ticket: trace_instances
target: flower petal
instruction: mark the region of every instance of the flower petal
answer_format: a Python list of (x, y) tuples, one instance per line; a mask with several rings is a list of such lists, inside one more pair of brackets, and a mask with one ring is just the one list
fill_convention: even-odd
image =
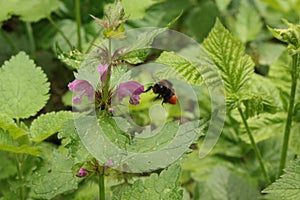
[[(100, 65), (97, 69), (100, 74), (100, 78), (102, 83), (105, 83), (107, 74), (108, 66), (108, 64), (102, 65), (101, 63)], [(111, 69), (111, 74), (112, 72), (112, 67)]]
[(120, 101), (127, 96), (131, 97), (130, 98), (129, 103), (135, 105), (139, 104), (140, 96), (138, 96), (144, 92), (144, 86), (139, 83), (135, 81), (129, 81), (127, 82), (121, 83), (118, 88), (117, 93), (118, 97)]
[(81, 104), (83, 95), (84, 96), (87, 96), (91, 101), (94, 97), (94, 91), (93, 87), (89, 82), (85, 80), (75, 79), (75, 80), (68, 84), (69, 90), (73, 92), (78, 92), (80, 93), (73, 98), (73, 102), (76, 104)]

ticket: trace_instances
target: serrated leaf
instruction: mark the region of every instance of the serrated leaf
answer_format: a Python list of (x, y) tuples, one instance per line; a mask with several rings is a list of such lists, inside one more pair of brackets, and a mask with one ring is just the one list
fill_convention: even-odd
[(144, 180), (140, 179), (134, 182), (132, 186), (123, 188), (125, 190), (120, 195), (118, 199), (126, 200), (133, 199), (140, 199), (155, 200), (159, 199), (166, 200), (182, 200), (183, 192), (180, 187), (178, 182), (180, 175), (180, 168), (178, 165), (174, 165), (164, 170), (163, 170), (159, 176), (155, 173), (151, 174), (150, 177), (145, 178)]
[(146, 49), (141, 49), (139, 50), (135, 50), (128, 53), (121, 57), (119, 58), (131, 64), (138, 64), (144, 62), (144, 61), (147, 57), (148, 53), (148, 50)]
[(235, 174), (224, 167), (218, 166), (216, 166), (213, 171), (211, 175), (208, 179), (205, 185), (206, 189), (210, 192), (204, 193), (202, 194), (200, 199), (215, 200), (235, 200), (239, 199), (248, 200), (259, 199), (260, 195), (259, 192), (254, 185), (252, 185), (250, 181), (243, 178)]
[(0, 150), (8, 151), (14, 153), (22, 153), (26, 154), (35, 155), (33, 156), (41, 155), (41, 152), (39, 147), (33, 147), (26, 145), (25, 144), (20, 146), (12, 137), (7, 131), (2, 131), (4, 130), (0, 129)]
[(49, 84), (47, 80), (46, 76), (40, 68), (35, 66), (35, 65), (24, 52), (20, 52), (20, 53), (13, 57), (8, 61), (6, 61), (0, 70), (0, 112), (6, 114), (12, 118), (27, 118), (36, 114), (46, 103), (49, 97), (48, 93), (49, 91)]
[(68, 66), (73, 69), (79, 69), (85, 57), (86, 56), (77, 50), (74, 50), (67, 53), (63, 52), (57, 56), (62, 61)]
[[(43, 167), (37, 171), (30, 177), (31, 187), (35, 198), (42, 199), (51, 199), (58, 195), (71, 190), (77, 189), (77, 180), (76, 176), (72, 173), (73, 160), (69, 159), (64, 155), (54, 151), (53, 156), (48, 156), (47, 160)], [(51, 171), (48, 170), (51, 169)]]
[(219, 20), (217, 20), (214, 27), (206, 39), (204, 40), (203, 45), (204, 49), (208, 52), (216, 64), (221, 73), (225, 86), (226, 91), (232, 93), (232, 94), (237, 93), (242, 89), (250, 78), (254, 70), (254, 64), (251, 59), (248, 55), (244, 55), (245, 48), (240, 41), (234, 38), (229, 32), (221, 23)]
[(30, 128), (31, 138), (32, 136), (32, 141), (36, 142), (40, 142), (44, 140), (52, 135), (56, 133), (61, 129), (63, 128), (64, 123), (68, 120), (73, 118), (73, 113), (68, 111), (61, 111), (59, 112), (53, 112), (45, 114), (44, 114), (40, 116), (32, 122), (32, 124)]
[(164, 51), (159, 57), (156, 61), (157, 62), (166, 65), (170, 68), (177, 74), (183, 77), (183, 78), (187, 83), (195, 85), (200, 85), (204, 82), (203, 81), (200, 71), (197, 68), (200, 66), (196, 66), (181, 56), (178, 55), (173, 52), (170, 52)]
[(264, 193), (268, 193), (269, 194), (273, 197), (275, 197), (286, 200), (296, 200), (300, 199), (300, 184), (299, 186), (300, 178), (300, 159), (293, 161), (290, 166), (283, 170), (286, 172), (277, 180), (265, 189), (263, 191)]
[(19, 138), (20, 136), (27, 135), (27, 132), (21, 128), (18, 127), (14, 121), (14, 120), (7, 116), (8, 115), (2, 114), (0, 112), (0, 128), (4, 130), (4, 131), (8, 131), (11, 136), (15, 139)]
[(59, 0), (32, 0), (28, 1), (18, 0), (13, 0), (9, 1), (0, 1), (0, 21), (3, 21), (10, 18), (11, 16), (15, 15), (20, 16), (21, 20), (31, 22), (36, 22), (43, 18), (49, 16), (51, 12), (57, 9), (59, 5)]
[(243, 43), (250, 41), (255, 39), (257, 35), (260, 31), (262, 27), (262, 23), (259, 15), (252, 5), (249, 4), (248, 1), (241, 1), (240, 4), (238, 13), (236, 17), (235, 29), (234, 29), (236, 34), (240, 39)]

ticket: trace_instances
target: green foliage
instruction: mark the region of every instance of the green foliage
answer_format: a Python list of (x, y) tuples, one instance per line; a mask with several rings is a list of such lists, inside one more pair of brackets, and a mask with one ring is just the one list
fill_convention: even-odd
[(32, 141), (36, 142), (40, 142), (44, 140), (55, 133), (56, 133), (61, 129), (63, 128), (65, 122), (68, 120), (73, 118), (73, 113), (71, 112), (66, 111), (63, 111), (59, 112), (51, 112), (40, 116), (32, 122), (30, 129), (30, 130)]
[[(180, 170), (180, 165), (172, 165), (166, 169), (161, 172), (160, 175), (153, 173), (148, 177), (143, 180), (143, 179), (136, 180), (131, 186), (123, 188), (123, 192), (118, 196), (114, 196), (113, 200), (114, 199), (120, 199), (124, 200), (135, 199), (145, 199), (154, 200), (158, 199), (167, 200), (178, 200), (182, 199), (183, 194), (179, 184)], [(115, 191), (118, 192), (118, 188), (115, 188)]]
[(11, 135), (13, 139), (16, 139), (20, 137), (29, 134), (26, 131), (18, 127), (15, 122), (11, 118), (4, 114), (1, 114), (0, 112), (0, 127), (3, 131), (7, 131)]
[(175, 71), (175, 72), (178, 78), (180, 74), (183, 78), (184, 80), (183, 81), (193, 85), (201, 85), (203, 82), (201, 74), (198, 68), (201, 66), (195, 66), (195, 64), (178, 55), (173, 52), (168, 52), (164, 51), (158, 58), (156, 62), (166, 65), (171, 69)]
[(294, 161), (284, 170), (285, 172), (281, 177), (280, 179), (276, 180), (276, 182), (272, 183), (273, 184), (263, 190), (263, 192), (268, 194), (273, 199), (281, 199), (296, 200), (300, 198), (300, 189), (299, 185), (300, 179), (300, 160), (298, 159)]
[(53, 155), (48, 155), (43, 165), (40, 169), (36, 170), (34, 174), (29, 179), (30, 184), (33, 193), (33, 197), (41, 199), (51, 199), (58, 195), (71, 190), (77, 189), (77, 179), (73, 173), (71, 169), (73, 165), (73, 160), (69, 158), (69, 160), (65, 155), (58, 152), (53, 152)]
[(240, 92), (246, 84), (254, 70), (254, 64), (251, 59), (248, 55), (244, 55), (245, 48), (241, 42), (231, 36), (228, 30), (227, 31), (218, 19), (214, 27), (207, 38), (203, 42), (203, 48), (207, 51), (214, 61), (221, 72), (222, 78), (224, 82), (226, 91), (233, 94)]
[(49, 89), (49, 83), (48, 83), (45, 75), (41, 69), (35, 66), (35, 65), (24, 52), (20, 52), (20, 53), (13, 57), (3, 65), (0, 71), (0, 112), (7, 114), (10, 118), (28, 118), (35, 115), (46, 103), (49, 97), (48, 93)]
[(133, 20), (136, 19), (143, 18), (146, 14), (146, 9), (153, 5), (157, 3), (157, 1), (153, 0), (147, 0), (140, 2), (142, 1), (136, 0), (123, 0), (122, 3), (124, 7), (125, 12), (128, 16), (129, 14), (129, 19)]
[(18, 0), (15, 0), (11, 1), (7, 1), (9, 2), (1, 1), (0, 2), (0, 21), (8, 20), (11, 16), (15, 15), (20, 16), (21, 20), (29, 22), (36, 22), (43, 18), (45, 18), (49, 16), (51, 12), (52, 12), (58, 8), (59, 4), (59, 0), (36, 0), (26, 1)]

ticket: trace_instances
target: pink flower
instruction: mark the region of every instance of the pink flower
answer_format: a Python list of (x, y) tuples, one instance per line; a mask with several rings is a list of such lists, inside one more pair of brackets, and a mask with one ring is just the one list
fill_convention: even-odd
[[(100, 74), (100, 78), (102, 83), (104, 84), (106, 80), (107, 72), (108, 68), (108, 64), (102, 65), (101, 63), (100, 65), (97, 69)], [(110, 75), (112, 72), (112, 67), (111, 70)]]
[(78, 174), (77, 172), (76, 176), (82, 178), (80, 177), (85, 177), (88, 173), (88, 171), (84, 168), (80, 168)]
[(89, 82), (85, 80), (75, 79), (75, 80), (68, 84), (69, 90), (73, 92), (79, 92), (79, 94), (75, 96), (74, 95), (73, 102), (75, 104), (81, 104), (82, 102), (82, 97), (84, 96), (88, 97), (88, 99), (92, 100), (94, 97), (94, 90), (92, 86)]
[(140, 96), (138, 96), (144, 92), (144, 86), (138, 83), (138, 82), (133, 81), (129, 81), (120, 84), (117, 90), (117, 95), (120, 101), (127, 96), (131, 97), (130, 98), (129, 103), (133, 105), (135, 105), (139, 104)]

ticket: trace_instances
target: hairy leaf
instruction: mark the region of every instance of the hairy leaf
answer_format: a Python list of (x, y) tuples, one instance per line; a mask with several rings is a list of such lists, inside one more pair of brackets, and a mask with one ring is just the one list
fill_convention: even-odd
[(216, 64), (221, 73), (225, 86), (226, 91), (234, 94), (239, 92), (245, 85), (250, 78), (254, 70), (254, 64), (251, 59), (248, 55), (244, 55), (245, 48), (240, 41), (234, 38), (229, 32), (221, 23), (219, 20), (217, 20), (214, 27), (206, 39), (204, 40), (203, 45), (204, 49), (208, 52)]
[(8, 131), (11, 136), (15, 139), (19, 138), (20, 136), (27, 135), (27, 132), (21, 128), (19, 128), (13, 120), (6, 115), (0, 113), (0, 128), (4, 130), (4, 131)]
[(0, 112), (7, 114), (10, 118), (27, 118), (36, 114), (46, 103), (49, 97), (48, 93), (49, 89), (49, 84), (47, 81), (46, 76), (40, 68), (35, 66), (35, 65), (24, 52), (20, 52), (20, 53), (13, 57), (8, 61), (6, 61), (0, 70)]
[(73, 118), (73, 113), (68, 111), (61, 111), (59, 112), (51, 112), (40, 116), (32, 122), (30, 129), (32, 140), (32, 141), (36, 142), (40, 142), (44, 140), (55, 133), (56, 133), (61, 129), (63, 128), (64, 123), (68, 120)]
[(24, 145), (26, 144), (20, 146), (7, 131), (3, 131), (3, 129), (0, 129), (0, 150), (8, 151), (14, 153), (22, 153), (26, 154), (35, 155), (33, 156), (41, 155), (41, 152), (39, 147), (32, 147), (28, 145)]
[(179, 184), (180, 170), (181, 172), (179, 165), (172, 165), (166, 169), (161, 172), (160, 175), (153, 173), (148, 177), (144, 179), (145, 180), (140, 179), (134, 182), (130, 187), (126, 187), (119, 197), (115, 197), (115, 199), (144, 199), (155, 200), (159, 199), (166, 200), (181, 200), (183, 194)]
[(122, 3), (124, 7), (125, 13), (129, 16), (131, 20), (142, 18), (146, 15), (146, 10), (151, 6), (154, 4), (158, 3), (157, 1), (153, 0), (146, 0), (142, 1), (138, 0), (123, 0)]
[(67, 158), (66, 155), (60, 154), (54, 150), (53, 155), (48, 156), (44, 166), (34, 173), (30, 178), (31, 186), (33, 193), (33, 197), (40, 199), (51, 199), (58, 195), (71, 190), (77, 189), (77, 179), (73, 173), (71, 169), (73, 165), (73, 160)]
[(177, 74), (182, 76), (187, 83), (195, 85), (201, 85), (203, 82), (201, 74), (198, 68), (200, 66), (195, 66), (194, 63), (193, 63), (178, 55), (173, 52), (168, 52), (164, 51), (159, 57), (156, 61), (157, 62), (166, 65), (170, 68)]
[(10, 18), (11, 16), (15, 15), (20, 16), (21, 20), (31, 22), (36, 22), (43, 18), (49, 16), (51, 12), (57, 9), (59, 5), (59, 0), (32, 0), (28, 1), (18, 0), (13, 0), (9, 1), (0, 1), (0, 21), (3, 21)]
[(289, 167), (284, 170), (285, 172), (282, 176), (268, 187), (262, 191), (265, 193), (269, 193), (271, 197), (276, 197), (279, 199), (293, 200), (297, 200), (300, 199), (300, 184), (299, 186), (300, 178), (300, 159), (293, 161)]
[(58, 58), (62, 61), (68, 66), (73, 69), (79, 69), (82, 62), (84, 58), (84, 54), (83, 54), (77, 50), (74, 50), (66, 53), (62, 51), (61, 54), (58, 55)]
[(236, 17), (235, 29), (234, 29), (236, 34), (241, 40), (244, 43), (255, 39), (257, 35), (260, 31), (262, 27), (262, 23), (260, 18), (259, 15), (254, 7), (247, 2), (249, 1), (241, 1), (240, 4), (238, 13)]

